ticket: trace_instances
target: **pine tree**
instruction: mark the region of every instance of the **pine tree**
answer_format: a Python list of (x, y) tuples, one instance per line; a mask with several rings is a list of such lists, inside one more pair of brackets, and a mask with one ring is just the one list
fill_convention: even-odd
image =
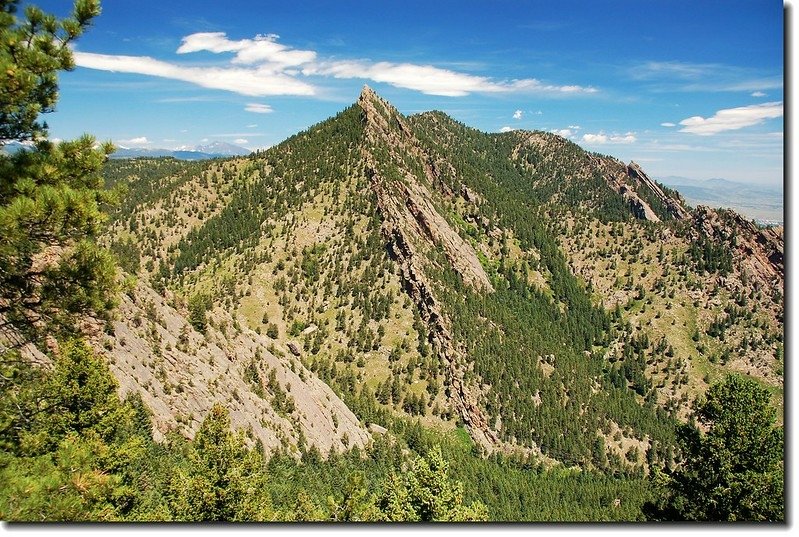
[(174, 519), (184, 521), (256, 521), (268, 519), (271, 510), (266, 488), (263, 457), (259, 451), (245, 447), (243, 434), (230, 431), (230, 418), (227, 409), (216, 403), (206, 417), (191, 444), (188, 459), (190, 465), (186, 468), (178, 468), (172, 477), (169, 488), (169, 503)]
[(774, 426), (776, 411), (770, 403), (770, 393), (752, 380), (734, 373), (711, 387), (704, 398), (696, 406), (695, 417), (707, 433), (694, 424), (688, 424), (682, 428), (679, 440), (685, 459), (681, 468), (670, 478), (660, 476), (660, 480), (665, 480), (666, 500), (655, 514), (654, 518), (701, 521), (784, 521), (784, 429)]
[(74, 141), (55, 144), (47, 140), (47, 124), (39, 121), (40, 114), (53, 111), (58, 96), (57, 72), (74, 66), (69, 46), (100, 12), (99, 0), (76, 0), (71, 17), (60, 20), (31, 5), (26, 7), (24, 19), (17, 16), (18, 0), (3, 0), (0, 4), (0, 112), (0, 147), (11, 141), (30, 141), (34, 147), (9, 155), (0, 153), (0, 325), (13, 327), (29, 337), (56, 329), (70, 331), (77, 315), (89, 312), (101, 314), (112, 308), (115, 270), (112, 255), (92, 242), (104, 217), (99, 207), (111, 197), (102, 187), (101, 166), (113, 148), (109, 143), (96, 150), (93, 137), (84, 136)]
[(449, 464), (442, 454), (440, 447), (435, 446), (425, 458), (417, 457), (411, 464), (409, 469), (401, 475), (392, 474), (386, 479), (382, 494), (377, 501), (381, 513), (380, 518), (389, 521), (484, 521), (488, 519), (486, 507), (480, 501), (465, 506), (463, 499), (463, 483), (451, 481), (448, 475)]

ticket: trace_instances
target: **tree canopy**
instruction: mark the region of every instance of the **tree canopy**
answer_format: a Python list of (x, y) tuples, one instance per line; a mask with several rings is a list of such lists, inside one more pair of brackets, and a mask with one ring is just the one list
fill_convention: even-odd
[(700, 521), (784, 521), (784, 433), (782, 428), (775, 426), (776, 411), (770, 402), (770, 394), (753, 380), (734, 373), (711, 387), (703, 399), (696, 404), (695, 414), (696, 422), (684, 425), (680, 431), (679, 440), (685, 459), (682, 466), (667, 483), (668, 497), (665, 507), (659, 514), (659, 518)]
[(11, 141), (31, 141), (34, 145), (11, 155), (0, 153), (0, 325), (13, 327), (28, 338), (49, 331), (70, 331), (77, 315), (89, 312), (101, 314), (113, 305), (114, 264), (110, 254), (96, 245), (93, 240), (104, 217), (99, 205), (112, 197), (103, 189), (101, 166), (113, 148), (109, 143), (96, 148), (95, 140), (88, 134), (76, 140), (54, 144), (47, 140), (47, 125), (39, 122), (40, 114), (53, 111), (58, 96), (57, 73), (73, 67), (72, 55), (68, 45), (80, 36), (100, 10), (98, 0), (76, 0), (71, 17), (60, 20), (31, 5), (26, 6), (24, 18), (17, 17), (18, 0), (2, 0), (0, 4), (0, 119), (0, 146)]

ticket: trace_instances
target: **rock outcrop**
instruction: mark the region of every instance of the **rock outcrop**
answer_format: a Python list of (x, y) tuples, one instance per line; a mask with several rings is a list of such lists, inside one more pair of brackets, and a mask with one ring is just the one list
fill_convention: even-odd
[[(389, 163), (398, 167), (401, 177), (383, 168), (386, 164), (370, 153), (368, 147), (363, 150), (367, 169), (383, 220), (381, 231), (386, 239), (393, 257), (400, 268), (406, 290), (417, 306), (421, 316), (430, 329), (429, 339), (434, 349), (447, 362), (451, 401), (474, 440), (489, 452), (501, 444), (498, 435), (489, 425), (487, 417), (478, 404), (477, 390), (464, 381), (466, 362), (464, 352), (452, 338), (451, 325), (436, 297), (431, 283), (425, 273), (429, 263), (425, 252), (440, 246), (455, 270), (461, 275), (466, 283), (483, 292), (491, 292), (493, 288), (474, 251), (449, 225), (434, 207), (430, 191), (413, 174), (402, 167), (402, 161)], [(358, 101), (366, 116), (367, 145), (378, 145), (401, 149), (421, 157), (420, 150), (409, 129), (397, 111), (366, 87)], [(435, 178), (428, 175), (427, 180), (435, 185)]]
[[(118, 318), (113, 324), (113, 338), (100, 333), (94, 337), (93, 347), (106, 355), (111, 371), (119, 381), (121, 395), (137, 391), (153, 414), (153, 431), (156, 439), (160, 439), (172, 429), (188, 437), (193, 436), (213, 404), (219, 402), (229, 409), (233, 428), (246, 430), (251, 440), (260, 440), (267, 449), (283, 446), (292, 449), (302, 433), (308, 445), (316, 445), (323, 455), (331, 449), (341, 451), (352, 445), (365, 446), (371, 437), (353, 413), (326, 384), (285, 351), (275, 347), (269, 339), (237, 325), (227, 314), (216, 312), (214, 326), (209, 326), (205, 334), (195, 331), (182, 315), (154, 290), (140, 282), (130, 296), (124, 295), (118, 310)], [(267, 382), (272, 372), (277, 385)]]
[(631, 161), (626, 170), (629, 178), (637, 182), (643, 187), (649, 189), (660, 202), (665, 206), (672, 217), (679, 220), (684, 220), (690, 218), (690, 214), (682, 205), (679, 200), (665, 194), (661, 188), (645, 173), (637, 163)]
[(389, 155), (402, 177), (391, 177), (385, 172), (375, 173), (380, 164), (374, 154), (365, 154), (367, 163), (379, 185), (376, 189), (384, 193), (382, 210), (384, 215), (396, 221), (415, 235), (426, 238), (434, 244), (441, 247), (452, 266), (461, 276), (465, 283), (481, 291), (493, 291), (493, 287), (474, 250), (448, 223), (436, 209), (432, 202), (432, 193), (414, 173), (405, 169), (400, 153), (410, 154), (416, 157), (423, 163), (427, 182), (431, 185), (438, 183), (434, 168), (423, 154), (408, 125), (394, 108), (375, 94), (371, 89), (365, 86), (358, 101), (367, 118), (367, 140), (374, 144), (380, 143), (396, 152), (396, 156)]
[(639, 197), (637, 193), (625, 184), (621, 183), (618, 186), (618, 191), (626, 202), (629, 204), (636, 218), (659, 223), (660, 219), (648, 203)]
[(692, 221), (695, 232), (718, 242), (724, 243), (731, 247), (734, 256), (741, 266), (746, 267), (753, 276), (768, 286), (778, 285), (781, 292), (784, 286), (784, 238), (780, 229), (760, 228), (754, 223), (732, 210), (719, 210), (699, 205), (694, 211)]

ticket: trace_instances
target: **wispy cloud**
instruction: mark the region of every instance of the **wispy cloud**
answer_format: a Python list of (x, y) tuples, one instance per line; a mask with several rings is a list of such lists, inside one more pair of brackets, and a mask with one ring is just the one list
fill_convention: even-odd
[(597, 93), (598, 89), (588, 86), (551, 84), (532, 78), (500, 80), (435, 66), (411, 63), (376, 62), (366, 59), (318, 60), (317, 51), (296, 49), (278, 42), (279, 37), (275, 34), (257, 35), (252, 39), (230, 40), (224, 32), (201, 32), (185, 36), (176, 52), (180, 55), (202, 52), (234, 54), (225, 65), (184, 65), (144, 56), (109, 55), (75, 51), (74, 55), (77, 66), (106, 71), (132, 73), (179, 80), (208, 88), (230, 91), (249, 96), (286, 95), (315, 96), (320, 93), (317, 88), (299, 77), (330, 77), (338, 79), (363, 79), (383, 83), (432, 95), (458, 97), (476, 93), (529, 93), (563, 95), (577, 95)]
[(752, 93), (751, 92), (751, 96), (756, 98), (765, 97), (766, 95), (767, 94), (761, 91), (756, 91)]
[(676, 61), (649, 61), (634, 66), (627, 71), (632, 79), (650, 83), (653, 90), (660, 91), (670, 90), (675, 91), (733, 92), (738, 91), (759, 93), (763, 90), (783, 88), (782, 73), (767, 72), (759, 69), (714, 63), (696, 63)]
[(521, 110), (516, 110), (513, 114), (513, 119), (519, 120), (521, 119), (523, 115), (523, 111)]
[(679, 131), (705, 136), (713, 135), (724, 131), (740, 129), (762, 123), (766, 120), (783, 117), (783, 103), (780, 101), (720, 110), (711, 117), (707, 118), (695, 116), (679, 121), (683, 128)]
[(699, 64), (675, 61), (650, 61), (635, 66), (631, 73), (634, 79), (651, 79), (664, 77), (681, 79), (686, 80), (695, 80), (706, 76), (708, 71), (714, 71), (718, 69), (719, 64)]
[(248, 103), (244, 109), (249, 112), (262, 114), (274, 112), (273, 111), (272, 107), (266, 104), (256, 103)]
[(671, 122), (664, 122), (660, 124), (663, 127), (671, 128), (676, 126), (676, 124)]
[(497, 81), (487, 77), (466, 74), (429, 65), (383, 62), (372, 63), (364, 60), (353, 60), (318, 63), (303, 68), (302, 73), (308, 76), (316, 75), (329, 76), (339, 79), (365, 79), (389, 84), (397, 87), (414, 90), (431, 95), (455, 97), (465, 96), (474, 93), (503, 93), (518, 92), (572, 94), (596, 93), (596, 88), (573, 85), (562, 86), (545, 84), (534, 78), (508, 81)]
[(239, 145), (244, 145), (249, 143), (247, 139), (241, 138), (236, 138), (233, 143)]
[(202, 67), (176, 65), (149, 57), (99, 54), (76, 51), (74, 57), (76, 65), (88, 68), (107, 71), (141, 74), (189, 82), (206, 88), (230, 91), (249, 96), (284, 95), (313, 95), (317, 92), (313, 86), (288, 75), (268, 68)]

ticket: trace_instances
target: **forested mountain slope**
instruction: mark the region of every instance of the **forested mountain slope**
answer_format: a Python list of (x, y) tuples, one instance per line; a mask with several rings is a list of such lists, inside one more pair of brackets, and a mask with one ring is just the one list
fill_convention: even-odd
[(114, 148), (87, 135), (73, 141), (51, 141), (41, 116), (57, 103), (57, 72), (73, 68), (72, 43), (101, 11), (98, 0), (75, 0), (73, 12), (63, 20), (13, 0), (0, 6), (0, 76), (3, 80), (0, 145), (26, 143), (26, 151), (0, 152), (0, 520), (19, 521), (480, 521), (785, 520), (784, 433), (777, 413), (782, 402), (784, 261), (782, 229), (761, 229), (733, 212), (688, 207), (678, 194), (651, 180), (640, 166), (586, 151), (554, 134), (537, 132), (481, 133), (435, 111), (407, 118), (366, 86), (353, 106), (265, 151), (226, 160), (179, 162), (167, 157), (108, 161)]
[[(462, 423), (483, 451), (525, 451), (546, 460), (604, 469), (648, 470), (652, 464), (673, 464), (675, 421), (685, 415), (689, 401), (727, 370), (744, 371), (781, 393), (782, 313), (782, 236), (756, 228), (733, 214), (686, 207), (678, 194), (650, 180), (639, 166), (592, 154), (552, 134), (536, 132), (481, 134), (435, 111), (407, 118), (366, 87), (357, 102), (337, 116), (249, 158), (183, 164), (169, 159), (113, 161), (106, 166), (110, 182), (128, 185), (129, 195), (113, 215), (107, 239), (127, 270), (170, 300), (172, 309), (160, 300), (154, 316), (184, 315), (192, 338), (225, 348), (237, 382), (191, 390), (192, 377), (163, 367), (153, 354), (186, 359), (199, 350), (151, 328), (150, 340), (137, 351), (121, 352), (120, 336), (103, 336), (119, 376), (127, 368), (125, 388), (139, 391), (153, 404), (178, 391), (185, 405), (162, 404), (161, 430), (180, 422), (188, 434), (197, 428), (208, 399), (222, 400), (245, 416), (249, 400), (275, 407), (275, 394), (258, 398), (272, 370), (288, 385), (287, 370), (328, 384), (362, 423), (345, 428), (349, 442), (362, 443), (367, 424), (389, 425), (391, 415), (419, 417), (426, 426), (448, 430)], [(135, 310), (146, 311), (145, 292), (131, 292), (131, 308), (113, 332), (141, 333)], [(307, 410), (281, 411), (308, 439)], [(249, 421), (232, 411), (233, 426), (246, 427)], [(290, 382), (294, 399), (309, 386)], [(263, 425), (254, 435), (274, 445)], [(138, 383), (132, 366), (148, 371)], [(289, 445), (299, 441), (296, 432), (285, 434)]]

